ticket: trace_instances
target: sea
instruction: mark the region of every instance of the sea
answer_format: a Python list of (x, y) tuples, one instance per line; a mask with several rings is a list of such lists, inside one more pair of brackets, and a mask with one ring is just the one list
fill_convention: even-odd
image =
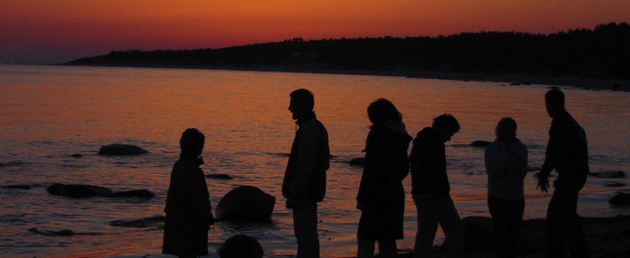
[[(488, 217), (484, 148), (470, 146), (476, 140), (493, 141), (495, 124), (503, 117), (512, 117), (518, 122), (518, 137), (528, 146), (530, 171), (525, 180), (526, 207), (525, 219), (544, 218), (551, 194), (537, 191), (534, 175), (543, 163), (550, 121), (544, 106), (544, 94), (552, 85), (529, 84), (514, 86), (508, 82), (462, 81), (383, 76), (217, 70), (21, 65), (0, 65), (0, 186), (23, 185), (31, 189), (0, 188), (0, 257), (149, 257), (161, 254), (163, 223), (134, 226), (118, 226), (114, 221), (129, 221), (162, 216), (172, 167), (179, 155), (179, 139), (186, 128), (197, 128), (206, 135), (203, 170), (206, 175), (227, 173), (233, 180), (206, 178), (213, 208), (229, 190), (242, 185), (254, 186), (277, 198), (271, 222), (218, 222), (209, 231), (209, 257), (218, 257), (216, 250), (226, 239), (235, 234), (246, 234), (258, 239), (267, 257), (294, 257), (296, 248), (291, 215), (281, 194), (281, 184), (296, 126), (288, 109), (290, 91), (301, 88), (309, 89), (315, 96), (315, 113), (328, 129), (332, 156), (326, 198), (319, 206), (319, 231), (322, 257), (350, 257), (356, 255), (356, 231), (360, 214), (355, 199), (362, 171), (361, 167), (348, 164), (352, 159), (361, 158), (370, 124), (366, 110), (369, 104), (379, 98), (389, 99), (397, 106), (411, 136), (431, 124), (434, 117), (448, 112), (459, 120), (462, 129), (446, 145), (448, 171), (454, 202), (461, 217), (476, 216)], [(630, 171), (630, 92), (562, 87), (565, 93), (567, 109), (586, 130), (589, 143), (590, 168), (593, 173), (611, 174)], [(578, 212), (583, 217), (608, 217), (630, 213), (630, 208), (609, 205), (608, 199), (619, 192), (630, 192), (628, 177), (614, 178), (591, 176), (580, 194)], [(54, 183), (95, 185), (118, 191), (146, 189), (155, 194), (155, 198), (72, 198), (50, 194), (45, 190)], [(412, 250), (416, 228), (415, 205), (407, 194), (404, 222), (405, 239), (397, 241), (399, 250)], [(135, 156), (103, 156), (96, 154), (101, 146), (118, 143), (142, 147), (151, 153)], [(404, 181), (406, 193), (411, 191), (409, 175)], [(434, 244), (441, 244), (445, 237), (439, 232)]]

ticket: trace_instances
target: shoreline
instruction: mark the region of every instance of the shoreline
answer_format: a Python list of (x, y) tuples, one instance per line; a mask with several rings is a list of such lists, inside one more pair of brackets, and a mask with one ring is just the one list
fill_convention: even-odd
[[(630, 215), (620, 215), (613, 217), (581, 217), (585, 235), (587, 249), (591, 258), (621, 258), (630, 257)], [(464, 249), (462, 258), (479, 258), (494, 257), (493, 238), (490, 217), (466, 217), (464, 220), (467, 231)], [(546, 219), (531, 219), (523, 221), (523, 228), (517, 257), (524, 258), (547, 258), (546, 241)], [(141, 254), (117, 256), (111, 256), (107, 258), (137, 258), (141, 257), (166, 258), (176, 257), (159, 253), (152, 254)], [(446, 251), (438, 246), (434, 246), (433, 258), (443, 258), (447, 257)], [(413, 258), (412, 250), (404, 249), (399, 251), (399, 258)], [(295, 256), (279, 255), (268, 255), (268, 249), (263, 257), (272, 258), (287, 258)], [(322, 258), (356, 258), (356, 256), (322, 256)], [(216, 253), (201, 257), (207, 258), (212, 257), (218, 257)], [(570, 256), (567, 249), (566, 257)]]
[(411, 79), (432, 79), (466, 81), (479, 81), (503, 83), (513, 86), (536, 84), (554, 86), (572, 87), (581, 89), (592, 90), (608, 90), (630, 92), (630, 80), (583, 78), (564, 76), (546, 76), (527, 74), (501, 74), (479, 73), (459, 72), (410, 70), (412, 69), (385, 71), (387, 70), (359, 70), (325, 69), (302, 68), (279, 66), (237, 67), (229, 66), (155, 66), (133, 65), (86, 65), (58, 64), (56, 65), (69, 66), (102, 67), (152, 68), (175, 69), (223, 70), (237, 71), (274, 72), (303, 73), (326, 74), (353, 75), (381, 76), (404, 77)]

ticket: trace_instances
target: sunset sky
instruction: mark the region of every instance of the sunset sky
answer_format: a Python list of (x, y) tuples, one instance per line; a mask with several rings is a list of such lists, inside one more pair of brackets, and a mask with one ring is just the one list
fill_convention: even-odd
[(598, 24), (613, 22), (630, 22), (630, 1), (626, 0), (266, 0), (232, 0), (226, 1), (196, 0), (1, 0), (0, 5), (0, 63), (53, 63), (66, 62), (82, 57), (103, 55), (113, 50), (132, 50), (220, 48), (231, 46), (278, 41), (299, 37), (306, 39), (376, 37), (391, 36), (396, 37), (449, 35), (464, 32), (497, 31), (514, 31), (545, 34), (580, 28), (592, 29)]

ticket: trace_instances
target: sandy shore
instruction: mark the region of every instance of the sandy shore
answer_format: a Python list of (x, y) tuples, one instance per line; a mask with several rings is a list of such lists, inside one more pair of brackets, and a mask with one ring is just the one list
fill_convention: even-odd
[[(591, 258), (626, 258), (630, 257), (630, 215), (621, 215), (611, 218), (582, 218), (585, 233), (587, 248)], [(523, 235), (520, 244), (520, 248), (517, 257), (530, 258), (547, 258), (546, 229), (545, 231), (546, 220), (542, 219), (524, 221), (523, 230)], [(494, 257), (491, 244), (491, 238), (486, 231), (482, 229), (479, 231), (467, 232), (464, 258), (471, 258)], [(399, 258), (412, 258), (411, 253), (402, 253)], [(433, 257), (446, 257), (446, 253), (438, 253)], [(571, 257), (568, 253), (564, 257)]]
[[(630, 257), (630, 215), (618, 215), (620, 216), (609, 218), (582, 218), (586, 238), (587, 248), (591, 258), (626, 258)], [(491, 258), (495, 257), (493, 252), (492, 239), (493, 239), (490, 219), (486, 217), (469, 217), (464, 219), (467, 232), (463, 258)], [(546, 243), (546, 220), (542, 219), (524, 220), (522, 236), (517, 257), (522, 258), (547, 258)], [(148, 254), (141, 256), (116, 256), (116, 258), (171, 258), (176, 256), (160, 254)], [(446, 253), (439, 247), (435, 247), (434, 258), (447, 258)], [(411, 250), (401, 250), (398, 258), (413, 258)], [(291, 258), (294, 256), (271, 256), (267, 255), (263, 257), (274, 258)], [(321, 258), (353, 258), (355, 257), (333, 256)], [(571, 257), (568, 253), (564, 257)], [(215, 253), (211, 257), (216, 257)]]

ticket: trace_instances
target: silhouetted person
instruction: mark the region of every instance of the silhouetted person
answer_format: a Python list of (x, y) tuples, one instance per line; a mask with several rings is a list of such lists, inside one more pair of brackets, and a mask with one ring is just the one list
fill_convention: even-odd
[(511, 118), (507, 117), (500, 120), (496, 127), (496, 138), (494, 142), (488, 145), (485, 149), (485, 164), (488, 176), (488, 207), (491, 215), (496, 237), (496, 258), (511, 258), (515, 257), (521, 232), (521, 227), (525, 204), (524, 195), (524, 178), (527, 173), (527, 162), (528, 156), (527, 147), (516, 137), (517, 123)]
[(400, 113), (392, 103), (385, 99), (380, 99), (368, 105), (368, 116), (372, 124), (366, 142), (364, 168), (357, 197), (357, 208), (362, 211), (358, 228), (358, 258), (374, 257), (375, 241), (378, 241), (380, 257), (397, 257), (396, 239), (404, 239), (403, 226), (405, 192), (401, 181), (409, 174), (409, 163), (407, 151), (412, 137), (408, 135)]
[(578, 195), (585, 183), (589, 172), (587, 139), (585, 131), (567, 111), (564, 105), (564, 95), (562, 91), (553, 88), (545, 94), (545, 101), (547, 112), (552, 119), (544, 163), (538, 177), (538, 186), (543, 192), (547, 192), (549, 187), (548, 177), (552, 170), (556, 171), (558, 175), (557, 179), (553, 182), (554, 191), (547, 210), (548, 240), (549, 257), (563, 257), (567, 244), (571, 257), (588, 257), (586, 249), (583, 229), (577, 211)]
[(463, 225), (450, 195), (450, 186), (446, 170), (445, 142), (450, 141), (451, 137), (460, 129), (458, 121), (451, 115), (446, 114), (438, 116), (434, 119), (432, 127), (427, 127), (420, 131), (414, 140), (410, 158), (412, 181), (412, 194), (417, 210), (417, 230), (414, 249), (414, 257), (431, 257), (434, 238), (439, 224), (445, 233), (448, 258), (461, 257), (465, 234)]
[(330, 154), (328, 140), (328, 133), (324, 126), (317, 118), (313, 111), (314, 103), (314, 98), (311, 92), (305, 89), (294, 90), (290, 95), (290, 104), (289, 109), (299, 128), (296, 132), (284, 177), (282, 188), (282, 193), (286, 199), (286, 207), (293, 210), (294, 230), (298, 245), (296, 258), (319, 258), (319, 243), (317, 229), (317, 202), (321, 202), (325, 196), (326, 186), (326, 171), (329, 167), (329, 158)]
[(257, 240), (253, 237), (242, 234), (238, 234), (233, 236), (229, 238), (221, 245), (217, 251), (220, 258), (262, 258), (264, 254), (263, 248)]
[(203, 172), (199, 167), (204, 162), (200, 156), (204, 146), (205, 136), (196, 129), (187, 129), (182, 135), (180, 142), (181, 150), (180, 159), (174, 164), (171, 175), (165, 210), (166, 217), (162, 252), (180, 257), (194, 257), (208, 254), (208, 230), (210, 225), (214, 224), (206, 181)]

